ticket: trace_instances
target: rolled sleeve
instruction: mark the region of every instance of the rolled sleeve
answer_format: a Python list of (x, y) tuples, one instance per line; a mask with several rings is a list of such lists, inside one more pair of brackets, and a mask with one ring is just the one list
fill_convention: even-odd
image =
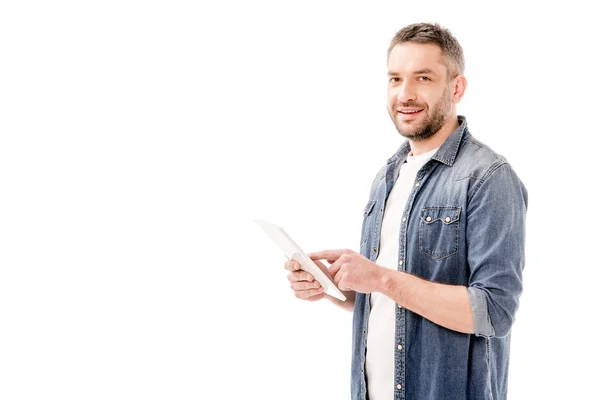
[(491, 323), (488, 311), (486, 298), (484, 293), (473, 287), (467, 288), (474, 319), (474, 332), (476, 336), (491, 337), (495, 335), (494, 329)]
[(527, 206), (527, 192), (509, 164), (504, 163), (490, 170), (488, 175), (481, 181), (477, 191), (471, 200), (468, 210), (467, 239), (467, 254), (470, 271), (470, 279), (468, 287), (469, 295), (474, 317), (474, 330), (478, 335), (502, 337), (509, 334), (514, 322), (519, 303), (519, 298), (522, 292), (522, 271), (524, 267), (525, 217)]

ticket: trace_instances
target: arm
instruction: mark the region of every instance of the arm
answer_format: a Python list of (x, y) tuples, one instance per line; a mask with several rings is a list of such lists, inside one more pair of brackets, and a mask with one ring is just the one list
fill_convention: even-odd
[[(437, 324), (462, 333), (478, 334), (476, 322), (477, 309), (474, 305), (471, 289), (463, 286), (443, 284), (429, 281), (401, 271), (394, 271), (377, 265), (363, 256), (350, 250), (329, 250), (311, 254), (313, 260), (324, 259), (335, 260), (331, 266), (330, 271), (338, 287), (348, 289), (343, 293), (349, 298), (345, 303), (329, 296), (330, 300), (345, 309), (352, 311), (356, 293), (380, 292), (402, 306), (424, 317)], [(487, 312), (483, 317), (488, 321)]]
[(437, 324), (462, 333), (474, 333), (473, 313), (471, 307), (468, 292), (466, 286), (459, 286), (443, 284), (428, 281), (401, 271), (395, 271), (380, 267), (381, 269), (376, 290), (393, 300), (398, 304), (424, 317)]
[(309, 255), (314, 260), (320, 260), (325, 259), (332, 263), (329, 270), (339, 288), (363, 293), (380, 292), (393, 300), (398, 304), (434, 322), (447, 328), (466, 333), (473, 333), (473, 316), (466, 287), (447, 285), (428, 281), (401, 271), (395, 271), (379, 266), (362, 255), (350, 250), (327, 250)]
[(470, 270), (469, 285), (468, 289), (474, 313), (474, 329), (476, 335), (488, 337), (503, 337), (509, 333), (514, 322), (519, 303), (519, 298), (522, 292), (522, 273), (525, 257), (525, 224), (528, 199), (527, 191), (508, 163), (503, 163), (492, 168), (479, 183), (469, 203), (467, 210), (467, 258)]

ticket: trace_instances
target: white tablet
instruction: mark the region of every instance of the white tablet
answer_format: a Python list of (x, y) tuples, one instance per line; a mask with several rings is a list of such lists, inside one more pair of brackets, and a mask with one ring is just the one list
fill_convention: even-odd
[(290, 237), (283, 228), (262, 220), (254, 220), (278, 246), (283, 251), (287, 258), (296, 261), (301, 265), (301, 269), (311, 273), (324, 289), (324, 292), (345, 302), (346, 298), (343, 294), (329, 278)]

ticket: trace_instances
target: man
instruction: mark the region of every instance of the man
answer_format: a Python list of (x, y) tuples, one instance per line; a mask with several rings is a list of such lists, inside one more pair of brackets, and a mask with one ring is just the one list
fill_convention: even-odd
[(507, 161), (471, 135), (465, 117), (456, 115), (456, 108), (466, 89), (462, 48), (449, 31), (436, 24), (412, 24), (399, 31), (392, 40), (388, 53), (388, 111), (399, 133), (408, 139), (379, 171), (372, 185), (364, 213), (360, 254), (347, 250), (326, 250), (309, 255), (324, 271), (328, 269), (318, 260), (327, 260), (330, 264), (328, 271), (348, 299), (342, 302), (325, 294), (313, 277), (291, 260), (285, 264), (294, 294), (304, 300), (329, 299), (343, 308), (354, 312), (351, 398), (376, 400), (503, 399), (507, 398), (507, 387), (510, 335), (522, 289), (527, 191)]

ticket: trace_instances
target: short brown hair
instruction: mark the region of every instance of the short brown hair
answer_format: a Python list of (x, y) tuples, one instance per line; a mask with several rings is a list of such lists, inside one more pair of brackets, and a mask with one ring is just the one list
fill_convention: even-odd
[(448, 80), (464, 73), (464, 57), (462, 47), (449, 30), (436, 23), (416, 23), (406, 26), (397, 32), (391, 42), (388, 52), (388, 58), (393, 48), (397, 45), (408, 42), (424, 44), (435, 44), (441, 49), (442, 53), (446, 60), (446, 66), (448, 70)]

